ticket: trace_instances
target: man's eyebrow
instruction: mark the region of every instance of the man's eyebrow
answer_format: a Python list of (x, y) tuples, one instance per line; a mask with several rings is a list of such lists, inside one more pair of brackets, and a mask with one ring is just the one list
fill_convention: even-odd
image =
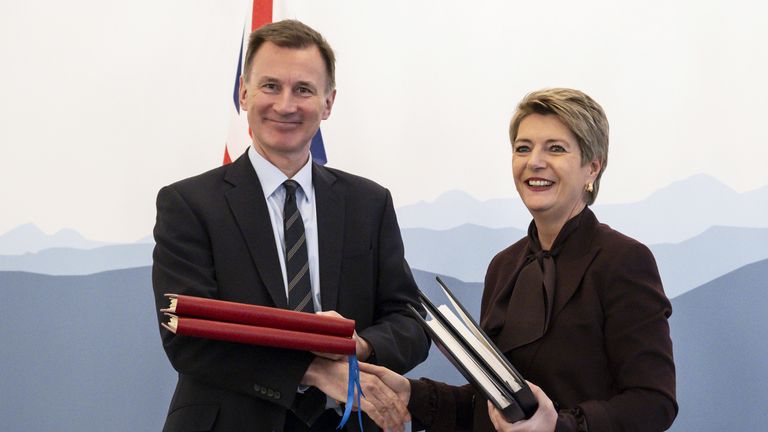
[(310, 81), (298, 81), (297, 80), (296, 85), (300, 86), (304, 86), (313, 88), (317, 88), (318, 86), (314, 83)]

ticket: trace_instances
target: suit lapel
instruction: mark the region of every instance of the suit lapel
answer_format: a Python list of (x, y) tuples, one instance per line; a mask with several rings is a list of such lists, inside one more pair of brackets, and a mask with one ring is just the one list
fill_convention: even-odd
[(571, 261), (564, 262), (558, 266), (558, 270), (557, 277), (560, 281), (557, 285), (552, 313), (552, 319), (554, 319), (580, 287), (586, 271), (594, 259), (597, 255), (598, 250), (591, 250), (585, 254)]
[(246, 243), (255, 267), (275, 305), (281, 308), (287, 308), (287, 302), (284, 284), (268, 209), (260, 182), (246, 153), (231, 165), (225, 176), (225, 181), (235, 186), (224, 194)]
[(320, 272), (321, 301), (323, 310), (335, 310), (337, 306), (342, 257), (344, 229), (345, 198), (340, 185), (336, 183), (336, 176), (325, 168), (313, 163), (313, 182), (315, 190), (315, 197), (317, 217), (319, 262)]
[(557, 286), (552, 313), (553, 320), (580, 287), (585, 273), (599, 252), (599, 248), (593, 244), (596, 234), (598, 222), (591, 210), (586, 208), (579, 226), (568, 240), (570, 247), (565, 249), (557, 261)]

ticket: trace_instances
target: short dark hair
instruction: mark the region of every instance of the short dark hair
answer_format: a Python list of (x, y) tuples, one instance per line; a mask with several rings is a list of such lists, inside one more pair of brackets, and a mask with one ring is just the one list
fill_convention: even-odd
[(333, 50), (321, 34), (305, 24), (297, 20), (283, 20), (262, 26), (251, 33), (245, 59), (244, 74), (244, 80), (248, 81), (250, 74), (253, 59), (260, 46), (266, 42), (270, 42), (280, 47), (287, 48), (305, 48), (313, 46), (317, 47), (324, 61), (328, 78), (327, 92), (335, 89), (335, 56)]

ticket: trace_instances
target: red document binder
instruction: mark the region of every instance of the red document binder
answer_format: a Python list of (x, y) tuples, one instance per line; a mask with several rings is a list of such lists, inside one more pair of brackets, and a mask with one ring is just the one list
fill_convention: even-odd
[(163, 326), (178, 335), (190, 336), (256, 345), (299, 350), (320, 352), (349, 355), (356, 353), (356, 344), (354, 339), (342, 337), (264, 327), (185, 317), (179, 317), (169, 314), (170, 321)]
[(356, 351), (356, 344), (353, 338), (355, 324), (353, 320), (255, 305), (173, 294), (166, 294), (170, 300), (170, 307), (162, 310), (169, 318), (169, 322), (161, 325), (177, 335), (199, 337), (241, 343), (300, 350), (350, 355), (354, 355)]
[(161, 311), (181, 316), (196, 317), (216, 321), (221, 321), (265, 327), (345, 337), (352, 337), (355, 329), (355, 322), (349, 319), (325, 316), (309, 313), (256, 305), (240, 303), (190, 296), (171, 294), (165, 294), (171, 301), (170, 307)]

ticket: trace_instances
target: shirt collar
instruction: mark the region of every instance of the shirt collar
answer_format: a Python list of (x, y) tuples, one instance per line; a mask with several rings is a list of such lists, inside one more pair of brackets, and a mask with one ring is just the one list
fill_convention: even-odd
[[(284, 181), (288, 179), (286, 175), (256, 151), (253, 146), (249, 146), (248, 153), (249, 158), (256, 172), (262, 187), (265, 199), (273, 195), (282, 185)], [(310, 156), (307, 162), (292, 178), (300, 185), (303, 192), (304, 199), (311, 202), (313, 198), (314, 191), (312, 185), (312, 165)]]

